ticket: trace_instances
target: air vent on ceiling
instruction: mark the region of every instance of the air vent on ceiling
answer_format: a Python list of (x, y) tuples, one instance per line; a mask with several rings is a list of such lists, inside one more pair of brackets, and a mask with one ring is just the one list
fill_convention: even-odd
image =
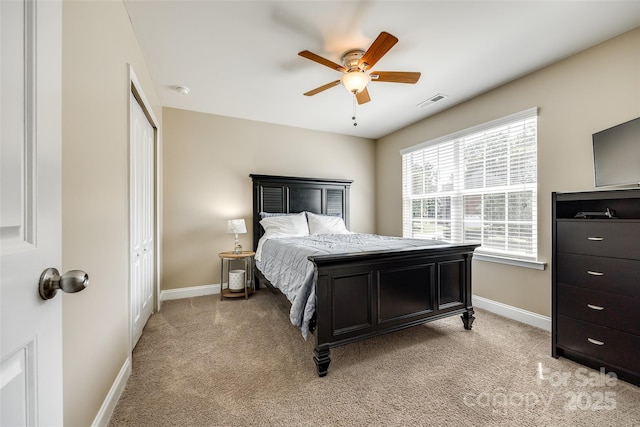
[(436, 102), (440, 101), (445, 98), (447, 98), (447, 95), (441, 94), (439, 93), (420, 103), (416, 105), (421, 108), (424, 108)]

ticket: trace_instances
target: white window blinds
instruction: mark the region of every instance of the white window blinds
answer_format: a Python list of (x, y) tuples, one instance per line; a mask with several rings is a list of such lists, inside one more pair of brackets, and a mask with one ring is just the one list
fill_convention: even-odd
[(403, 233), (405, 237), (447, 240), (455, 243), (478, 242), (482, 245), (478, 250), (482, 253), (533, 260), (537, 257), (537, 109), (535, 108), (421, 144), (401, 151), (403, 174)]

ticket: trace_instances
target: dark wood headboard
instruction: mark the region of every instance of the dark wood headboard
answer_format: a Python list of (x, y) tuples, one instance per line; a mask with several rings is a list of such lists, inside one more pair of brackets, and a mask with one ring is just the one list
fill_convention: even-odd
[(352, 180), (293, 177), (250, 174), (253, 181), (253, 248), (256, 249), (258, 241), (263, 234), (263, 230), (259, 223), (260, 219), (260, 212), (277, 213), (297, 213), (305, 211), (321, 214), (339, 216), (343, 218), (348, 229), (349, 226), (349, 191)]

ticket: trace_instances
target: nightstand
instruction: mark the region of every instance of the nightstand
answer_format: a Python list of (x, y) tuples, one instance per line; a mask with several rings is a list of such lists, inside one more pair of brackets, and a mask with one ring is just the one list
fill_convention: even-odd
[[(245, 251), (238, 253), (231, 252), (222, 252), (218, 254), (221, 261), (220, 299), (222, 300), (226, 297), (233, 298), (244, 297), (248, 300), (248, 296), (254, 292), (253, 264), (254, 260), (255, 252), (251, 251)], [(230, 270), (230, 263), (235, 260), (243, 260), (245, 265), (243, 287), (238, 292), (229, 288), (231, 271)], [(227, 277), (226, 288), (224, 282), (225, 274), (225, 263), (226, 265), (226, 279)]]

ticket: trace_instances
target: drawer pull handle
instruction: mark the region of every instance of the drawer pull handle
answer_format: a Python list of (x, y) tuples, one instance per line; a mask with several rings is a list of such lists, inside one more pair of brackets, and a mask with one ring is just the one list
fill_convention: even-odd
[(588, 240), (595, 241), (602, 241), (605, 239), (602, 237), (588, 237)]
[(603, 276), (604, 274), (603, 272), (589, 271), (588, 269), (587, 273), (590, 275), (595, 276)]
[(604, 307), (590, 304), (587, 304), (587, 307), (591, 309), (597, 310), (599, 311), (604, 309)]
[(604, 345), (604, 342), (597, 340), (596, 340), (592, 338), (588, 338), (588, 341), (593, 344), (601, 346)]

